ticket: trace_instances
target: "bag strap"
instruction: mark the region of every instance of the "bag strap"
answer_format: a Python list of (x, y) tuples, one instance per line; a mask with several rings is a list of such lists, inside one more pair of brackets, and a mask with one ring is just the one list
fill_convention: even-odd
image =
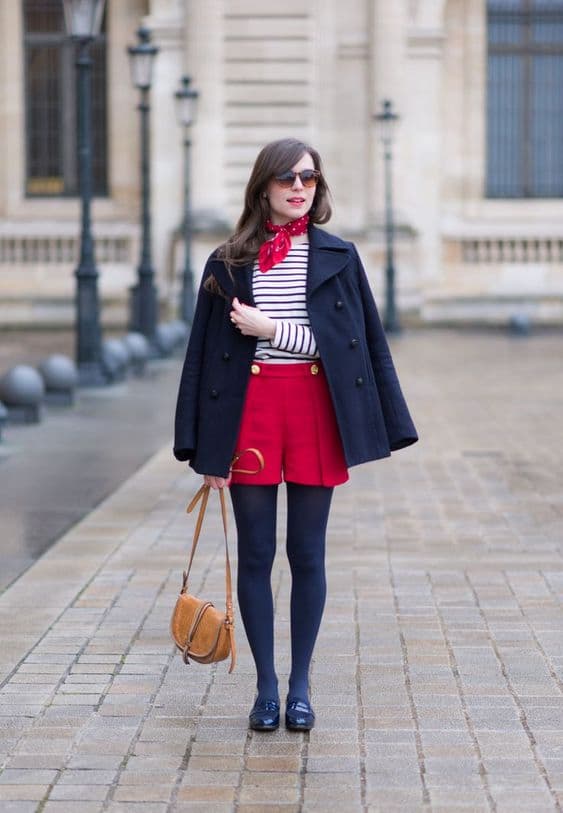
[[(235, 453), (232, 459), (230, 471), (232, 472), (248, 474), (258, 474), (264, 469), (265, 463), (262, 453), (257, 448), (248, 448)], [(234, 468), (234, 464), (247, 452), (252, 453), (255, 455), (258, 461), (258, 468), (254, 470)]]
[[(226, 618), (225, 625), (230, 639), (231, 661), (229, 673), (233, 671), (236, 661), (236, 647), (234, 633), (234, 618), (232, 596), (232, 584), (227, 532), (227, 514), (224, 493), (224, 489), (220, 488), (219, 493), (225, 542), (226, 562), (225, 568), (226, 572)], [(201, 500), (198, 516), (196, 523), (188, 567), (184, 572), (181, 593), (186, 593), (188, 586), (188, 581), (195, 552), (201, 531), (210, 491), (210, 486), (203, 484), (187, 506), (186, 512), (190, 514), (197, 504)]]

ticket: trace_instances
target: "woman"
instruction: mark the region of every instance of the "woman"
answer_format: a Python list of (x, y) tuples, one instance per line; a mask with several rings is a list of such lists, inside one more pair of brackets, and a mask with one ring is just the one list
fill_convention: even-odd
[[(214, 488), (230, 487), (238, 538), (237, 588), (240, 611), (257, 669), (257, 694), (249, 719), (251, 729), (270, 731), (279, 727), (280, 707), (274, 660), (274, 617), (270, 576), (276, 548), (277, 485), (284, 480), (287, 488), (287, 551), (291, 572), (291, 670), (285, 710), (285, 725), (292, 730), (310, 730), (316, 718), (309, 698), (309, 667), (325, 603), (325, 535), (333, 489), (348, 479), (348, 467), (383, 457), (419, 439), (403, 397), (366, 275), (354, 245), (317, 228), (331, 217), (328, 189), (317, 151), (296, 139), (281, 139), (265, 146), (257, 158), (246, 189), (244, 208), (234, 234), (211, 255), (205, 267), (180, 384), (176, 415), (174, 455), (187, 462)], [(264, 465), (260, 472), (255, 451), (263, 455)]]

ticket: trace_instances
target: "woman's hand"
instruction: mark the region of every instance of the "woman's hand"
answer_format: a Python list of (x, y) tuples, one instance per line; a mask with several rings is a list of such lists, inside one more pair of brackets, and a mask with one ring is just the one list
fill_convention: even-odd
[(243, 304), (235, 297), (232, 302), (232, 310), (230, 314), (231, 321), (235, 327), (239, 329), (243, 335), (255, 336), (260, 338), (273, 339), (275, 335), (276, 325), (274, 320), (264, 314), (257, 308)]
[(229, 474), (228, 478), (221, 477), (212, 475), (204, 475), (204, 484), (214, 489), (218, 489), (229, 486), (232, 478), (232, 474)]

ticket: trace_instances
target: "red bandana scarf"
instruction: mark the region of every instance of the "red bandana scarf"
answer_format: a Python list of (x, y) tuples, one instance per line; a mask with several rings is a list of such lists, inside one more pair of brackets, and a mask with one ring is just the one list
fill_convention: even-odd
[(298, 236), (304, 234), (307, 230), (310, 215), (306, 214), (301, 217), (294, 220), (284, 225), (274, 225), (270, 219), (266, 220), (265, 227), (268, 232), (272, 232), (275, 236), (263, 243), (259, 250), (258, 261), (260, 272), (266, 272), (275, 265), (283, 260), (291, 247), (291, 236)]

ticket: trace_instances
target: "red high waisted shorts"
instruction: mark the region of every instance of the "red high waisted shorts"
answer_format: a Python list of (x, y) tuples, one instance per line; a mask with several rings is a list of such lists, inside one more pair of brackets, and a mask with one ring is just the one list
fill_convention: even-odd
[[(237, 484), (274, 485), (283, 480), (306, 485), (334, 486), (346, 482), (349, 478), (340, 436), (326, 379), (321, 363), (317, 361), (298, 363), (253, 363), (235, 453), (248, 448), (257, 448), (263, 454), (265, 465), (261, 472), (254, 474), (233, 473), (231, 482)], [(246, 452), (238, 459), (234, 467), (253, 471), (258, 467), (256, 455)]]

